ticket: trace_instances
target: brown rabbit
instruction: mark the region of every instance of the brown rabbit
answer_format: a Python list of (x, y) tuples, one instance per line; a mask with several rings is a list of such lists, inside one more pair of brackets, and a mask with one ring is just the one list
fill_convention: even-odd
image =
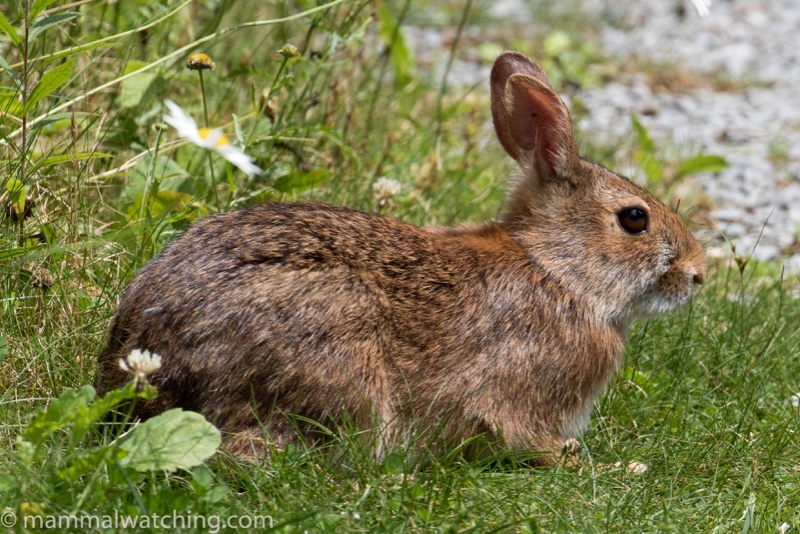
[(269, 204), (211, 217), (195, 225), (143, 268), (125, 292), (111, 328), (110, 339), (99, 359), (98, 387), (101, 393), (129, 380), (117, 362), (135, 348), (161, 354), (164, 366), (151, 377), (159, 392), (157, 399), (138, 408), (137, 415), (147, 417), (172, 407), (196, 410), (239, 437), (229, 445), (242, 453), (263, 430), (276, 445), (297, 439), (297, 430), (314, 440), (316, 427), (305, 419), (336, 425), (347, 418), (362, 428), (381, 427), (389, 439), (400, 437), (413, 421), (421, 428), (438, 427), (451, 444), (482, 433), (511, 450), (541, 450), (555, 454), (587, 424), (593, 404), (619, 366), (631, 320), (672, 310), (687, 302), (706, 274), (705, 252), (676, 214), (631, 181), (577, 155), (568, 111), (538, 66), (519, 53), (505, 52), (495, 62), (491, 76), (491, 101), (496, 132), (504, 148), (520, 165), (501, 222), (454, 228), (419, 228), (393, 218), (317, 203)]

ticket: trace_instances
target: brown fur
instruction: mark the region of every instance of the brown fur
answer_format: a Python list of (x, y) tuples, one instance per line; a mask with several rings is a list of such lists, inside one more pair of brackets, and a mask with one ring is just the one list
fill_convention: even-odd
[[(539, 68), (519, 53), (504, 53), (496, 62), (492, 76), (492, 102), (498, 138), (523, 169), (510, 191), (507, 213), (501, 222), (461, 228), (419, 228), (393, 218), (317, 203), (263, 205), (206, 219), (192, 227), (141, 270), (122, 297), (100, 365), (97, 383), (101, 393), (129, 379), (117, 364), (133, 349), (146, 349), (163, 356), (163, 366), (152, 378), (160, 393), (156, 400), (139, 408), (137, 415), (147, 417), (176, 406), (201, 412), (239, 437), (230, 447), (243, 451), (257, 441), (262, 423), (277, 444), (297, 438), (289, 413), (326, 424), (349, 418), (362, 429), (382, 425), (388, 439), (397, 439), (413, 421), (426, 428), (442, 426), (446, 440), (456, 443), (481, 432), (515, 450), (539, 449), (557, 453), (587, 421), (593, 403), (619, 366), (628, 324), (634, 317), (667, 311), (685, 302), (705, 275), (705, 253), (676, 215), (630, 181), (576, 156), (568, 113)], [(617, 211), (635, 205), (647, 210), (651, 226), (644, 235), (629, 235), (617, 223)], [(299, 431), (314, 439), (313, 425), (300, 423)]]

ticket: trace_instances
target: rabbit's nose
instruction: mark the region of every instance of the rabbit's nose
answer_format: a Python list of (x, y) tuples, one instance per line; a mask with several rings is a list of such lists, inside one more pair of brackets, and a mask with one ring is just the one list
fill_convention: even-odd
[(705, 279), (704, 275), (700, 273), (697, 273), (693, 275), (692, 279), (695, 285), (702, 285), (705, 281)]

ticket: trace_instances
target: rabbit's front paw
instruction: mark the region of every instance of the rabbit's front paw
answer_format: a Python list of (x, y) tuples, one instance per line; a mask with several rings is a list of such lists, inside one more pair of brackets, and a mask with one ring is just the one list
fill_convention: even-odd
[(574, 438), (568, 438), (564, 443), (561, 452), (561, 457), (562, 461), (565, 465), (574, 466), (578, 464), (581, 446), (580, 442)]

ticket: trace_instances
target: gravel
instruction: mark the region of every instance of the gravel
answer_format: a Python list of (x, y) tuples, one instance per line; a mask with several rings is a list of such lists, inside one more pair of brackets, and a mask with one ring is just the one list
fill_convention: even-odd
[(653, 92), (642, 75), (631, 75), (600, 88), (582, 91), (580, 95), (589, 112), (578, 128), (593, 139), (601, 139), (610, 132), (621, 137), (631, 134), (625, 121), (613, 122), (613, 117), (635, 112), (654, 138), (689, 153), (710, 153), (724, 156), (731, 167), (719, 173), (696, 175), (694, 181), (716, 207), (709, 215), (717, 228), (702, 232), (712, 254), (731, 257), (719, 231), (735, 244), (738, 251), (761, 261), (778, 260), (791, 272), (800, 272), (800, 93), (796, 90), (800, 80), (800, 15), (795, 0), (714, 0), (709, 17), (699, 17), (688, 4), (681, 18), (674, 2), (658, 0), (624, 3), (628, 9), (615, 26), (603, 25), (599, 38), (604, 53), (622, 60), (635, 59), (653, 64), (676, 65), (715, 80), (733, 81), (739, 90), (690, 89), (679, 93)]
[[(622, 0), (614, 3), (597, 0), (566, 0), (559, 5), (597, 23), (593, 30), (603, 54), (620, 64), (632, 60), (653, 70), (662, 64), (666, 75), (678, 68), (704, 83), (674, 91), (654, 90), (644, 74), (631, 73), (598, 87), (580, 89), (576, 94), (586, 112), (577, 125), (581, 138), (594, 144), (630, 142), (635, 138), (629, 117), (635, 113), (657, 143), (679, 158), (707, 152), (725, 157), (730, 167), (721, 172), (692, 175), (692, 188), (703, 193), (712, 205), (712, 227), (699, 232), (711, 255), (733, 258), (723, 235), (737, 246), (737, 252), (761, 261), (779, 261), (788, 272), (800, 273), (800, 70), (800, 11), (795, 0), (713, 0), (708, 17), (699, 17), (689, 0)], [(530, 21), (531, 31), (544, 31), (531, 19), (531, 5), (522, 0), (501, 0), (488, 11), (501, 25), (503, 20)], [(466, 59), (454, 66), (449, 81), (451, 86), (472, 85), (488, 78), (488, 66)], [(430, 56), (441, 36), (435, 29), (409, 28), (409, 42), (426, 44), (417, 48), (418, 57)], [(445, 46), (440, 58), (432, 60), (434, 73), (442, 73), (447, 50)]]

